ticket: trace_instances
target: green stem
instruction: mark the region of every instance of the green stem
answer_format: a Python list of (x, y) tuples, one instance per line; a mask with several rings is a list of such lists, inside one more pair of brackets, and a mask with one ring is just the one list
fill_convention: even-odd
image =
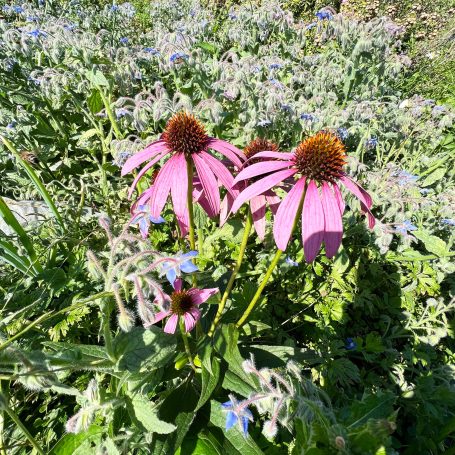
[(193, 359), (190, 347), (189, 345), (188, 336), (185, 330), (183, 319), (182, 317), (179, 317), (179, 325), (186, 353), (190, 364), (194, 371), (195, 370), (196, 370)]
[(242, 316), (236, 324), (236, 327), (239, 328), (243, 325), (261, 297), (263, 289), (264, 289), (278, 262), (284, 251), (278, 249), (262, 281), (253, 298), (245, 311)]
[(226, 303), (231, 291), (236, 278), (241, 266), (245, 252), (248, 240), (249, 235), (251, 231), (253, 223), (251, 211), (249, 209), (239, 253), (235, 266), (228, 283), (225, 291), (219, 304), (218, 309), (210, 329), (208, 336), (211, 337), (214, 332), (216, 327), (220, 320)]
[(14, 411), (7, 407), (6, 411), (9, 416), (13, 421), (21, 430), (25, 435), (36, 451), (41, 455), (45, 455), (45, 453), (42, 449), (38, 443), (25, 426), (21, 421)]
[(106, 351), (110, 360), (114, 362), (116, 361), (113, 348), (113, 342), (112, 335), (110, 327), (110, 317), (112, 312), (110, 300), (106, 299), (101, 306), (101, 310), (102, 314), (101, 321), (103, 336), (105, 344)]
[[(0, 455), (7, 455), (6, 453), (4, 436), (5, 436), (4, 428), (5, 418), (4, 410), (2, 407), (0, 410)], [(1, 378), (0, 380), (0, 394), (4, 395), (3, 394), (3, 384)], [(8, 399), (4, 397), (5, 401)], [(3, 395), (2, 397), (0, 399), (3, 399)]]
[[(284, 251), (278, 249), (263, 279), (252, 300), (242, 316), (236, 324), (236, 327), (239, 328), (243, 325), (261, 297), (262, 293), (280, 258)], [(291, 238), (302, 212), (303, 204), (305, 198), (306, 192), (306, 187), (302, 195), (296, 214), (293, 224), (290, 237)]]
[(99, 91), (101, 97), (106, 110), (106, 113), (110, 121), (115, 133), (117, 139), (121, 139), (124, 137), (123, 136), (120, 129), (113, 112), (110, 105), (110, 100), (106, 96), (103, 91), (101, 87), (97, 87)]
[[(193, 167), (193, 163), (191, 159), (187, 157), (187, 178), (188, 182), (187, 201), (189, 216), (189, 230), (190, 250), (196, 250), (195, 237), (195, 225), (194, 221), (193, 198), (192, 194), (193, 192), (193, 176), (194, 172)], [(193, 272), (192, 278), (192, 282), (194, 287), (196, 287), (197, 283), (196, 275)]]

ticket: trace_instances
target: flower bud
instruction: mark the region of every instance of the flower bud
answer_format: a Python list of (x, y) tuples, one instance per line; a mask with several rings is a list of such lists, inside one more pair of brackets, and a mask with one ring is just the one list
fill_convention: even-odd
[(121, 330), (125, 332), (128, 332), (133, 328), (134, 324), (134, 317), (132, 313), (128, 310), (124, 308), (122, 308), (119, 313), (118, 316), (118, 324)]
[(344, 438), (341, 436), (337, 436), (335, 439), (335, 446), (339, 449), (344, 449), (346, 445)]
[(264, 436), (268, 439), (272, 439), (276, 436), (278, 429), (276, 423), (271, 420), (268, 420), (264, 423), (262, 432)]

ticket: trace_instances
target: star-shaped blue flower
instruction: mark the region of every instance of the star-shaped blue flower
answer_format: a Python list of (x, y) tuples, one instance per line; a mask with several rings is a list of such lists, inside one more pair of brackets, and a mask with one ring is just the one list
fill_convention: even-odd
[(175, 258), (178, 262), (164, 262), (161, 270), (166, 276), (171, 285), (173, 285), (177, 278), (181, 276), (181, 272), (187, 273), (191, 273), (195, 272), (199, 270), (197, 266), (191, 260), (198, 255), (198, 251), (190, 251), (186, 253), (179, 253)]
[(357, 343), (352, 339), (354, 338), (346, 338), (345, 347), (348, 350), (355, 350), (357, 347)]
[(143, 238), (147, 237), (150, 225), (150, 223), (156, 224), (160, 224), (165, 222), (164, 218), (160, 217), (157, 218), (150, 215), (149, 209), (147, 205), (139, 205), (131, 221), (131, 224), (137, 224), (141, 233)]
[(226, 430), (230, 430), (236, 423), (245, 436), (248, 434), (248, 427), (249, 421), (253, 422), (253, 416), (251, 412), (243, 402), (238, 402), (233, 396), (229, 396), (230, 400), (226, 402), (221, 405), (223, 410), (227, 411), (226, 418)]

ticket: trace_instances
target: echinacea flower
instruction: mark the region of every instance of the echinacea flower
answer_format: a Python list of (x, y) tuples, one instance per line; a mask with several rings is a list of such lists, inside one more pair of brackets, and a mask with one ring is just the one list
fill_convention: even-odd
[(144, 174), (163, 158), (169, 158), (159, 171), (151, 187), (141, 194), (136, 204), (149, 204), (151, 217), (159, 217), (170, 193), (177, 220), (183, 236), (188, 232), (189, 216), (187, 201), (188, 187), (188, 166), (194, 166), (209, 208), (209, 217), (220, 213), (220, 198), (218, 180), (229, 191), (234, 193), (232, 189), (234, 179), (230, 172), (223, 163), (208, 152), (209, 149), (215, 150), (229, 159), (237, 168), (241, 168), (245, 157), (241, 151), (226, 141), (207, 136), (203, 125), (192, 115), (184, 112), (180, 112), (174, 115), (168, 122), (161, 138), (127, 160), (122, 169), (123, 176), (145, 162), (150, 160), (141, 170), (135, 178), (129, 192), (129, 197)]
[[(255, 195), (249, 202), (254, 228), (261, 241), (265, 238), (266, 224), (266, 205), (268, 204), (274, 216), (279, 206), (280, 200), (273, 191), (269, 190), (263, 194)], [(257, 138), (249, 143), (244, 149), (244, 153), (248, 161), (243, 166), (247, 166), (257, 162), (252, 158), (259, 153), (267, 150), (271, 151), (278, 152), (278, 145), (272, 142), (262, 138)], [(226, 221), (230, 213), (235, 198), (232, 194), (228, 193), (222, 203), (220, 222), (221, 226)], [(259, 157), (258, 161), (262, 161)]]
[(294, 221), (303, 202), (302, 216), (302, 237), (306, 262), (313, 262), (323, 242), (325, 243), (326, 256), (330, 258), (334, 256), (340, 247), (343, 229), (342, 220), (345, 204), (339, 186), (340, 182), (350, 192), (359, 199), (362, 211), (368, 213), (369, 227), (373, 228), (376, 220), (370, 211), (372, 199), (363, 188), (346, 175), (342, 168), (346, 163), (345, 147), (338, 137), (328, 132), (320, 132), (302, 142), (293, 153), (266, 151), (257, 154), (254, 158), (268, 158), (272, 160), (259, 162), (247, 167), (240, 172), (234, 181), (236, 183), (268, 174), (255, 182), (240, 193), (233, 204), (232, 211), (236, 212), (241, 205), (259, 194), (263, 194), (287, 179), (295, 177), (292, 187), (279, 206), (275, 217), (273, 230), (276, 246), (284, 252), (292, 234)]
[(146, 327), (158, 322), (167, 317), (169, 317), (164, 327), (164, 332), (174, 334), (176, 330), (179, 318), (183, 318), (185, 331), (190, 332), (195, 326), (201, 315), (199, 306), (219, 291), (218, 288), (206, 289), (199, 289), (193, 288), (186, 290), (182, 289), (182, 279), (177, 279), (174, 283), (174, 292), (168, 298), (169, 304), (169, 308), (161, 311), (155, 314), (153, 322), (146, 325)]
[(248, 433), (248, 427), (249, 421), (253, 421), (253, 416), (251, 412), (247, 406), (247, 402), (239, 402), (233, 395), (229, 395), (230, 400), (226, 402), (221, 404), (223, 410), (227, 412), (226, 417), (226, 430), (228, 430), (234, 426), (237, 423), (241, 432), (246, 436)]
[(143, 238), (147, 238), (149, 228), (151, 223), (156, 224), (160, 224), (166, 222), (161, 216), (157, 217), (153, 217), (149, 212), (148, 207), (149, 206), (141, 204), (142, 205), (138, 205), (134, 212), (133, 216), (129, 224), (137, 224), (141, 233)]

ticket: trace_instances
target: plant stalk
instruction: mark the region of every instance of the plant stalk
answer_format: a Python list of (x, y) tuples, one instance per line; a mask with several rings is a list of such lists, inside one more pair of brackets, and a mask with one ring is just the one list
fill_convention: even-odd
[(183, 319), (182, 317), (179, 317), (179, 325), (185, 349), (185, 351), (189, 360), (190, 366), (191, 364), (192, 369), (196, 371), (196, 367), (195, 367), (190, 347), (189, 345), (188, 336), (185, 330)]
[(239, 254), (235, 266), (233, 270), (226, 288), (218, 307), (218, 309), (208, 334), (209, 338), (213, 335), (214, 331), (222, 316), (223, 311), (226, 303), (234, 284), (236, 278), (241, 266), (244, 256), (248, 240), (249, 235), (251, 231), (253, 223), (252, 217), (251, 210), (248, 210), (248, 214), (245, 226)]
[(45, 453), (42, 449), (39, 444), (31, 434), (22, 422), (14, 411), (9, 408), (5, 410), (11, 419), (21, 430), (25, 435), (36, 451), (41, 455), (45, 455)]

